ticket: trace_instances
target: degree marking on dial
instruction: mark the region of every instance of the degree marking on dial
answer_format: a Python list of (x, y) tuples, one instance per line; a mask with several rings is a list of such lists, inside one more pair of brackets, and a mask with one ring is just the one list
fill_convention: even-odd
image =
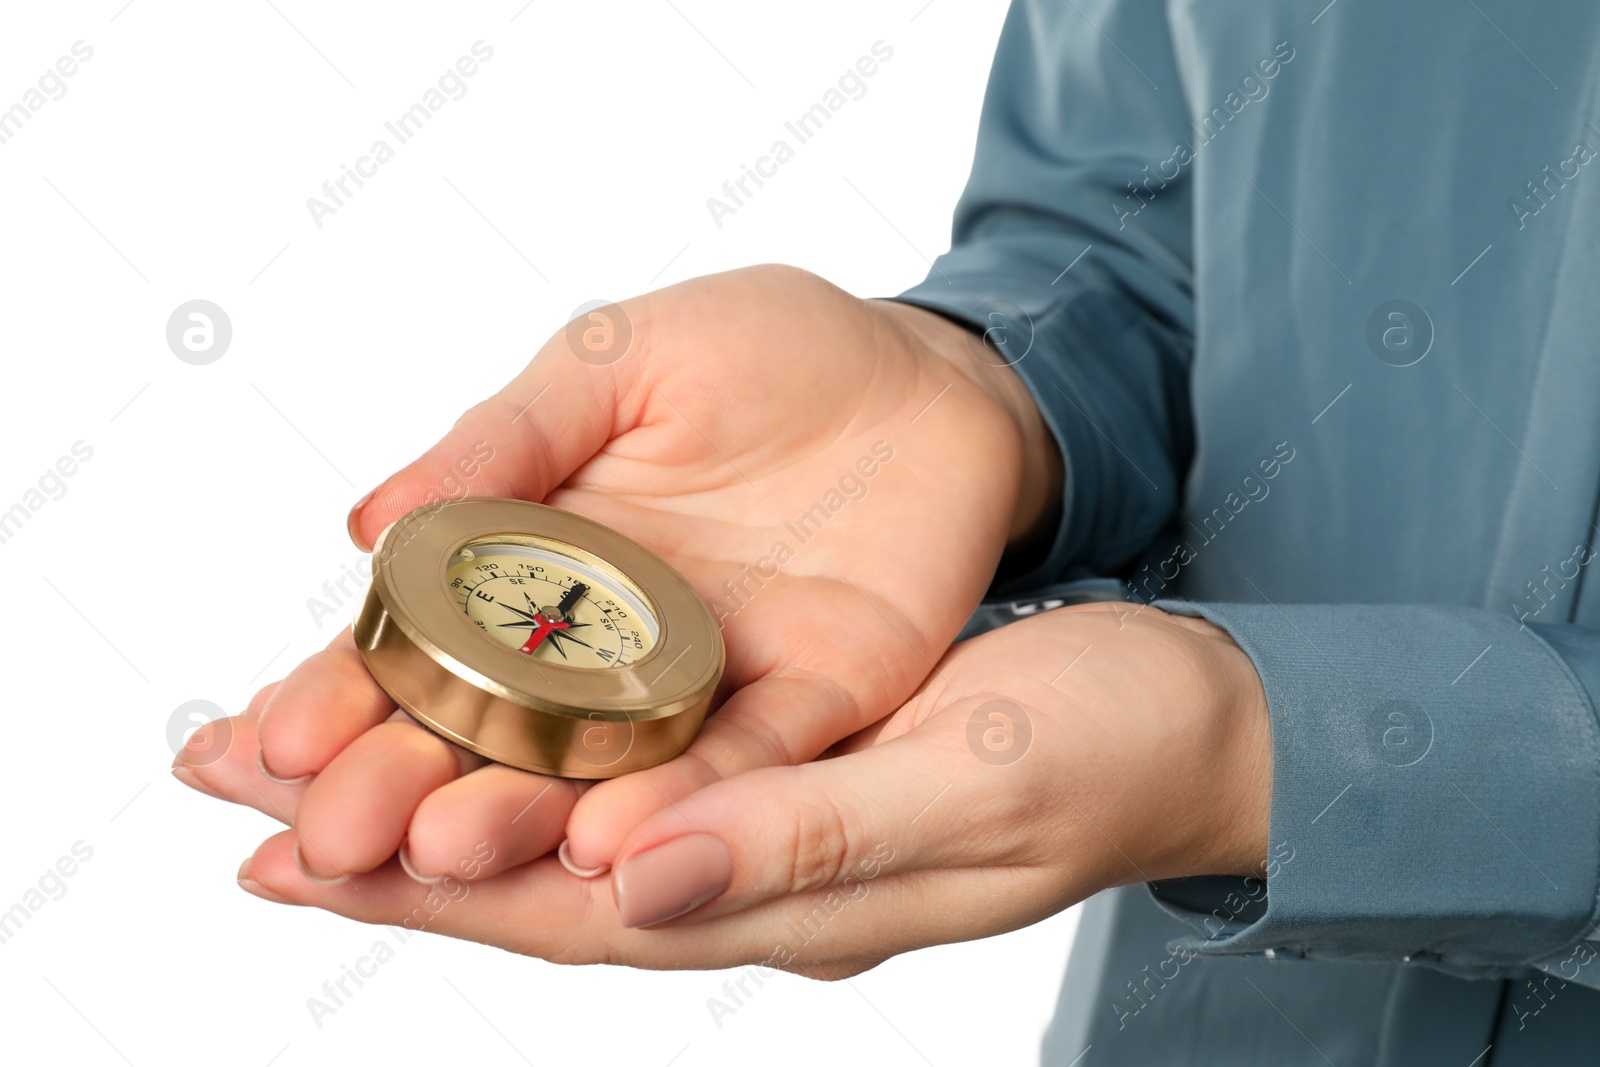
[[(632, 663), (642, 635), (629, 612), (608, 595), (609, 589), (592, 585), (575, 574), (561, 574), (562, 567), (552, 572), (537, 563), (478, 557), (478, 562), (452, 584), (462, 607), (478, 626), (487, 632), (492, 628), (522, 630), (526, 637), (520, 648), (514, 643), (510, 646), (532, 657), (540, 644), (548, 643), (557, 656), (571, 660), (568, 642), (587, 651), (597, 667), (618, 667)], [(506, 579), (524, 599), (527, 611), (500, 600), (481, 587), (498, 579)], [(617, 649), (599, 647), (569, 631), (598, 623), (609, 640), (617, 640)], [(541, 606), (526, 587), (533, 581), (549, 584), (561, 593), (556, 603)], [(470, 606), (479, 601), (504, 607), (513, 618), (496, 624), (483, 617), (483, 608)], [(575, 622), (574, 612), (581, 603), (601, 616), (592, 622)]]

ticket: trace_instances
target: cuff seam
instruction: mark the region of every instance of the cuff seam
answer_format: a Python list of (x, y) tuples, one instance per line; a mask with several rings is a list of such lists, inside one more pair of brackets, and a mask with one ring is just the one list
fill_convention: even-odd
[[(1590, 776), (1597, 805), (1600, 805), (1600, 709), (1597, 709), (1590, 694), (1570, 666), (1541, 635), (1523, 625), (1521, 632), (1527, 633), (1566, 680), (1588, 712), (1586, 720), (1588, 727)], [(1570, 938), (1556, 947), (1557, 951), (1586, 940), (1585, 934), (1594, 932), (1600, 921), (1600, 869), (1595, 874), (1595, 895), (1589, 916), (1583, 920)], [(1540, 954), (1532, 959), (1545, 959), (1549, 954)]]

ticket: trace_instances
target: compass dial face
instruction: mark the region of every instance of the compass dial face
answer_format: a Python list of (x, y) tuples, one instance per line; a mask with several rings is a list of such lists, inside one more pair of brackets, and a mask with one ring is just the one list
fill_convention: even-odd
[(659, 622), (649, 604), (630, 580), (591, 555), (550, 539), (525, 535), (485, 537), (468, 543), (452, 557), (445, 576), (457, 606), (490, 638), (541, 662), (581, 668), (602, 669), (628, 665), (651, 651), (659, 637)]

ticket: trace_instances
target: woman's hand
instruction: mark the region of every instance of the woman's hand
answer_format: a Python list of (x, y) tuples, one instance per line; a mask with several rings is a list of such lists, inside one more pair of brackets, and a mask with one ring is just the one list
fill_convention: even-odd
[(388, 522), (443, 495), (494, 495), (543, 501), (596, 519), (639, 541), (671, 562), (711, 603), (722, 623), (728, 655), (720, 705), (689, 752), (668, 764), (591, 788), (490, 765), (411, 723), (367, 675), (347, 632), (257, 697), (243, 718), (201, 730), (190, 744), (200, 749), (231, 728), (233, 748), (213, 762), (179, 756), (183, 779), (211, 793), (254, 806), (289, 823), (307, 877), (335, 880), (378, 868), (397, 852), (420, 877), (447, 874), (484, 841), (495, 855), (476, 872), (483, 877), (543, 855), (567, 835), (574, 864), (602, 869), (638, 823), (717, 779), (756, 767), (800, 763), (896, 709), (923, 679), (980, 598), (1006, 545), (1021, 540), (1051, 509), (1053, 446), (1020, 380), (965, 329), (916, 307), (856, 298), (799, 269), (763, 267), (700, 279), (640, 297), (558, 333), (506, 389), (467, 412), (437, 446), (380, 486), (349, 518), (353, 540), (368, 548)]
[(607, 962), (659, 968), (716, 968), (755, 963), (828, 978), (849, 976), (910, 948), (988, 936), (1035, 922), (1111, 885), (1189, 875), (1258, 873), (1267, 859), (1272, 737), (1263, 689), (1250, 661), (1225, 632), (1204, 621), (1122, 603), (1063, 608), (952, 647), (915, 696), (893, 715), (839, 746), (840, 755), (799, 766), (748, 770), (686, 796), (623, 835), (610, 879), (579, 880), (550, 857), (486, 879), (467, 869), (431, 888), (420, 886), (393, 864), (338, 886), (310, 885), (294, 869), (292, 831), (266, 841), (241, 871), (251, 891), (284, 902), (316, 906), (364, 921), (427, 929), (561, 962)]

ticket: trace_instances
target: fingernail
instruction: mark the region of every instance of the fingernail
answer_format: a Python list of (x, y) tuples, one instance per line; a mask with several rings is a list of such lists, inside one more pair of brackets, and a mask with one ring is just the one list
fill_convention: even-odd
[(279, 904), (293, 904), (294, 902), (275, 893), (254, 880), (241, 877), (237, 883), (244, 891), (267, 901)]
[(563, 839), (558, 848), (557, 856), (560, 863), (568, 871), (578, 877), (588, 879), (597, 877), (610, 870), (609, 863), (594, 867), (584, 867), (577, 864), (572, 860), (569, 849), (569, 843), (567, 839)]
[(219, 800), (226, 800), (227, 798), (204, 783), (186, 766), (174, 766), (171, 770), (172, 775), (178, 781), (192, 789)]
[(347, 517), (347, 531), (351, 541), (359, 547), (365, 547), (360, 537), (359, 524), (359, 515), (363, 507), (372, 500), (377, 490), (374, 489), (358, 500), (351, 508)]
[(403, 840), (397, 850), (397, 857), (404, 872), (415, 881), (425, 885), (437, 885), (443, 882), (447, 876), (443, 875), (431, 877), (421, 875), (414, 867), (410, 857), (408, 840)]
[(300, 845), (297, 841), (294, 850), (294, 861), (301, 875), (309, 881), (322, 885), (329, 886), (340, 885), (347, 882), (348, 878), (342, 874), (331, 877), (325, 877), (311, 873), (306, 865)]
[(281, 904), (292, 904), (293, 902), (268, 889), (250, 877), (252, 858), (247, 858), (241, 863), (236, 877), (239, 887), (245, 891), (262, 899)]
[(649, 926), (683, 915), (719, 896), (727, 890), (733, 874), (733, 865), (724, 845), (708, 835), (696, 833), (680, 837), (630, 857), (614, 870), (612, 877), (613, 892), (622, 924), (630, 928)]
[(291, 779), (281, 778), (273, 773), (267, 766), (264, 760), (264, 754), (258, 749), (257, 763), (260, 771), (264, 777), (278, 784), (289, 786), (301, 784), (310, 780), (314, 775), (310, 773)]

